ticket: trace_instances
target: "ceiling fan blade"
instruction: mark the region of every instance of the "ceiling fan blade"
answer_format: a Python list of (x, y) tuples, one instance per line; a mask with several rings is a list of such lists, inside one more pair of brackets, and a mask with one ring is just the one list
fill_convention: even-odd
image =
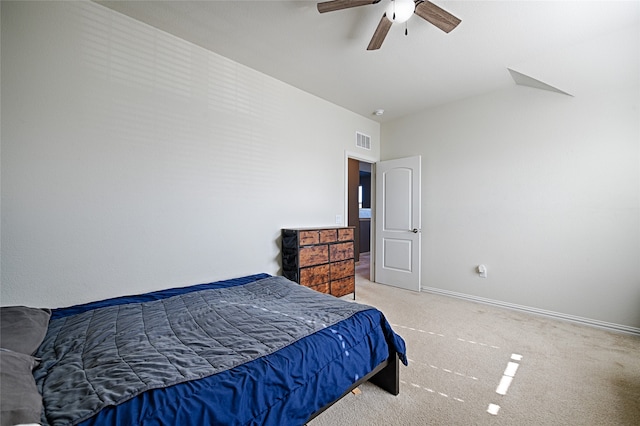
[(416, 2), (415, 14), (426, 20), (440, 29), (447, 33), (453, 30), (461, 21), (461, 20), (438, 6), (426, 0)]
[(392, 25), (392, 22), (387, 18), (385, 13), (382, 17), (366, 50), (376, 50), (380, 48), (384, 40)]
[(377, 3), (382, 0), (333, 0), (329, 1), (321, 2), (317, 4), (317, 8), (320, 13), (322, 13), (340, 10), (355, 7)]

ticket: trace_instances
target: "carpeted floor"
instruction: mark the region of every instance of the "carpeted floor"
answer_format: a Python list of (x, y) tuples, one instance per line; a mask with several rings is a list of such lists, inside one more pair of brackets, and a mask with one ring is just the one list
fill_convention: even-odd
[(640, 337), (611, 332), (600, 329), (530, 314), (428, 293), (417, 293), (368, 282), (368, 267), (361, 265), (357, 272), (357, 301), (374, 306), (383, 311), (394, 328), (406, 341), (410, 363), (408, 367), (401, 366), (401, 388), (399, 396), (393, 396), (370, 384), (361, 385), (359, 395), (350, 394), (311, 422), (308, 426), (343, 425), (640, 425)]

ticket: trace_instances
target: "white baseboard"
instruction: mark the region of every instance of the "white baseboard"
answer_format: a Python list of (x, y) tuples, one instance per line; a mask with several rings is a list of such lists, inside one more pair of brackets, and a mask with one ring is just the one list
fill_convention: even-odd
[(497, 306), (524, 312), (531, 313), (548, 317), (558, 319), (605, 329), (610, 331), (626, 333), (640, 336), (640, 328), (586, 318), (556, 312), (520, 305), (479, 297), (440, 289), (429, 287), (421, 287), (421, 291), (477, 302), (489, 305)]

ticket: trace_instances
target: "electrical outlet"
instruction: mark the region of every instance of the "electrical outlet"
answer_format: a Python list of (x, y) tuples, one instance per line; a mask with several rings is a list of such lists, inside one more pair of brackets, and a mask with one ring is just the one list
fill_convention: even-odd
[(477, 266), (477, 271), (480, 277), (483, 278), (487, 278), (487, 267), (483, 264), (481, 264)]
[(342, 215), (338, 214), (335, 217), (335, 223), (340, 225), (341, 223), (342, 225)]

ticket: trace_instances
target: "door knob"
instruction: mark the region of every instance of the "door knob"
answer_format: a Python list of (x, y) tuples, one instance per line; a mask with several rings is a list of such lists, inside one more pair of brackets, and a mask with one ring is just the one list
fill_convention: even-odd
[(418, 233), (418, 229), (416, 228), (414, 228), (410, 231), (413, 233)]

